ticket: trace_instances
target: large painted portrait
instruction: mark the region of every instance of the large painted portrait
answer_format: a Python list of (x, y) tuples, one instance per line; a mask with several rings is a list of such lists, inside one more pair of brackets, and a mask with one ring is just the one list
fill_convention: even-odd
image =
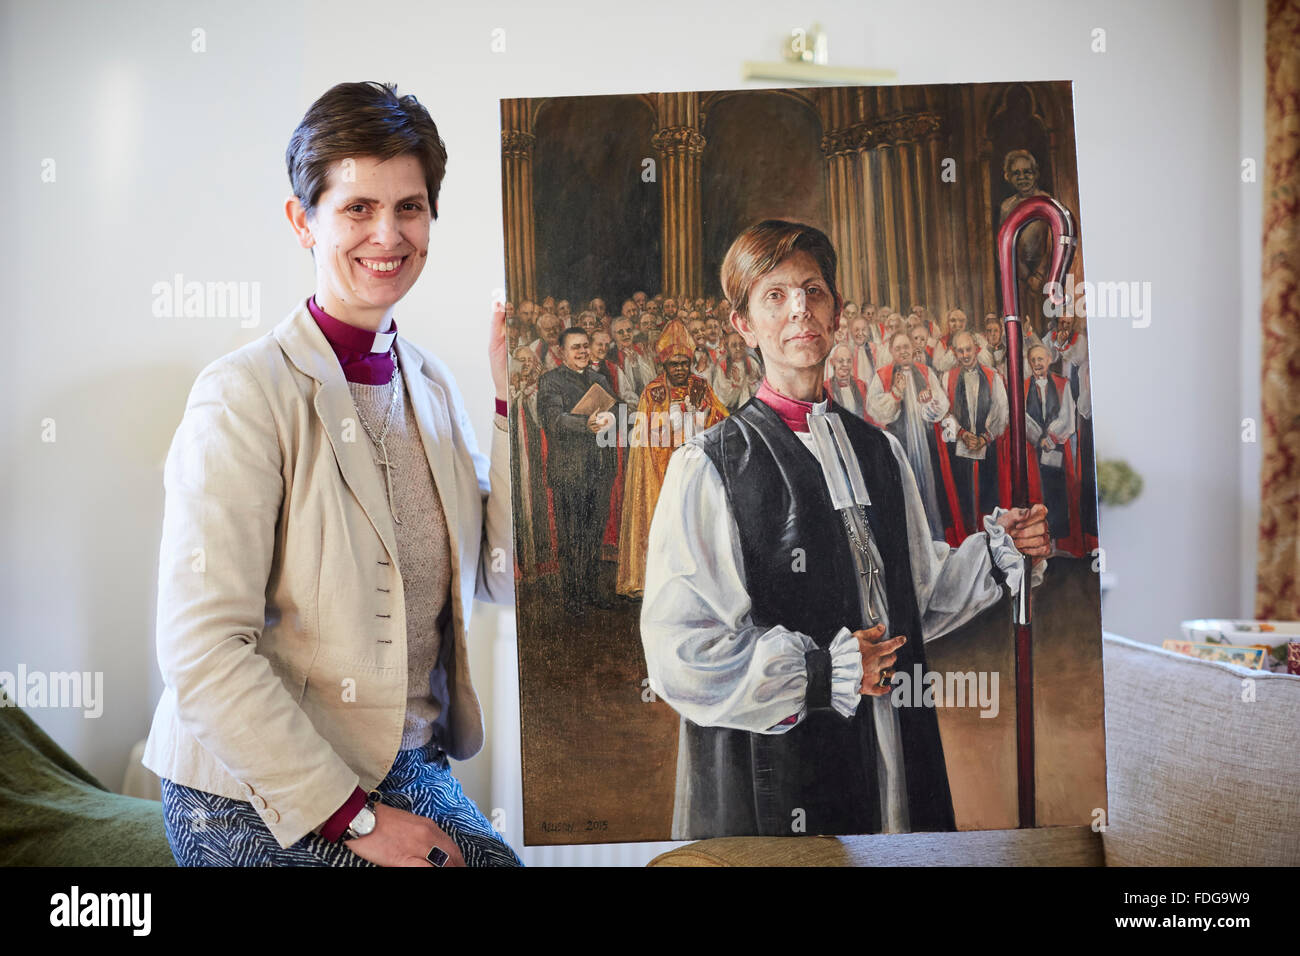
[(682, 92), (501, 101), (516, 585), (526, 843), (533, 845), (764, 835), (858, 834), (1098, 824), (1106, 810), (1097, 512), (1086, 314), (1073, 289), (1084, 280), (1071, 90), (1067, 82)]

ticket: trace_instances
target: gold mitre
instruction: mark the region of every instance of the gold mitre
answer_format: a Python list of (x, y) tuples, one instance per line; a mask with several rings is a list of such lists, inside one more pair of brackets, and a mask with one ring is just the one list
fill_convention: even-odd
[(695, 343), (686, 326), (681, 320), (673, 319), (666, 324), (656, 344), (656, 357), (661, 364), (665, 363), (671, 358), (677, 355), (683, 355), (688, 358), (693, 358), (695, 350)]

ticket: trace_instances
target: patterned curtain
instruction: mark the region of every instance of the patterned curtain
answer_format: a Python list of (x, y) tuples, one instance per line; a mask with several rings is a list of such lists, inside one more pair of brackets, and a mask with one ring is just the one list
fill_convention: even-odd
[(1300, 536), (1300, 290), (1297, 285), (1300, 270), (1300, 0), (1268, 0), (1266, 42), (1266, 149), (1264, 182), (1262, 295), (1261, 496), (1255, 615), (1259, 618), (1300, 620)]

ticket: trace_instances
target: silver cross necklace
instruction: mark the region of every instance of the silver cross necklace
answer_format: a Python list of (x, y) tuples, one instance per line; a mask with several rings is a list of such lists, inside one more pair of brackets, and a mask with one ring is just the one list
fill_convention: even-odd
[(859, 504), (855, 506), (865, 536), (860, 534), (850, 515), (850, 509), (846, 508), (840, 510), (847, 534), (854, 549), (859, 574), (865, 579), (868, 621), (868, 626), (873, 626), (880, 621), (876, 606), (874, 590), (881, 572), (871, 553), (870, 546), (871, 535), (865, 507)]
[(393, 362), (393, 372), (389, 384), (392, 389), (392, 393), (382, 432), (376, 437), (371, 427), (367, 424), (359, 406), (357, 408), (358, 417), (364, 429), (382, 456), (374, 462), (385, 469), (386, 487), (390, 509), (395, 524), (402, 524), (395, 511), (392, 477), (392, 470), (398, 466), (390, 457), (386, 445), (386, 438), (391, 426), (400, 397), (401, 389), (398, 377), (399, 372), (394, 351), (390, 349), (390, 357)]

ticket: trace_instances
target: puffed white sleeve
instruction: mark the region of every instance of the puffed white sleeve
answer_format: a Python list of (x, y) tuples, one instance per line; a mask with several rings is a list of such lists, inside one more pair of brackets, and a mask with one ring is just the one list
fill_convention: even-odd
[(884, 425), (890, 424), (898, 418), (901, 408), (901, 401), (893, 396), (892, 391), (884, 389), (879, 373), (872, 377), (867, 394), (867, 403), (868, 413), (874, 421)]
[(1075, 432), (1075, 408), (1072, 392), (1068, 385), (1062, 389), (1061, 403), (1057, 416), (1048, 426), (1048, 435), (1059, 444), (1064, 444)]
[(618, 391), (620, 400), (626, 404), (634, 411), (639, 401), (639, 394), (635, 386), (634, 362), (625, 360), (623, 365), (620, 369)]
[[(984, 531), (971, 534), (957, 547), (930, 538), (929, 525), (914, 475), (901, 444), (891, 433), (886, 433), (901, 473), (914, 587), (918, 607), (922, 616), (922, 637), (927, 642), (950, 632), (971, 620), (1001, 599), (1005, 593), (993, 570), (995, 566), (1005, 577), (1005, 582), (1013, 594), (1020, 584), (1022, 572), (1021, 556), (1004, 528), (995, 522), (1005, 509), (997, 507), (984, 520)], [(1040, 582), (1046, 561), (1035, 568), (1032, 584)]]
[(986, 419), (985, 429), (989, 436), (995, 439), (1002, 435), (1009, 423), (1009, 411), (1008, 400), (1005, 382), (1001, 375), (994, 372), (994, 383), (991, 389), (991, 409)]
[(931, 395), (930, 401), (920, 406), (921, 414), (924, 421), (931, 423), (937, 423), (948, 413), (950, 404), (946, 391), (936, 375), (933, 369), (926, 369), (927, 389)]
[(846, 718), (854, 713), (861, 699), (862, 661), (857, 641), (848, 627), (842, 627), (826, 650), (820, 650), (809, 635), (778, 625), (766, 628), (753, 624), (737, 529), (720, 476), (705, 453), (689, 441), (671, 456), (648, 535), (647, 561), (640, 627), (651, 690), (684, 717), (701, 726), (717, 726), (761, 733), (783, 733), (804, 720), (811, 704), (826, 703)]

